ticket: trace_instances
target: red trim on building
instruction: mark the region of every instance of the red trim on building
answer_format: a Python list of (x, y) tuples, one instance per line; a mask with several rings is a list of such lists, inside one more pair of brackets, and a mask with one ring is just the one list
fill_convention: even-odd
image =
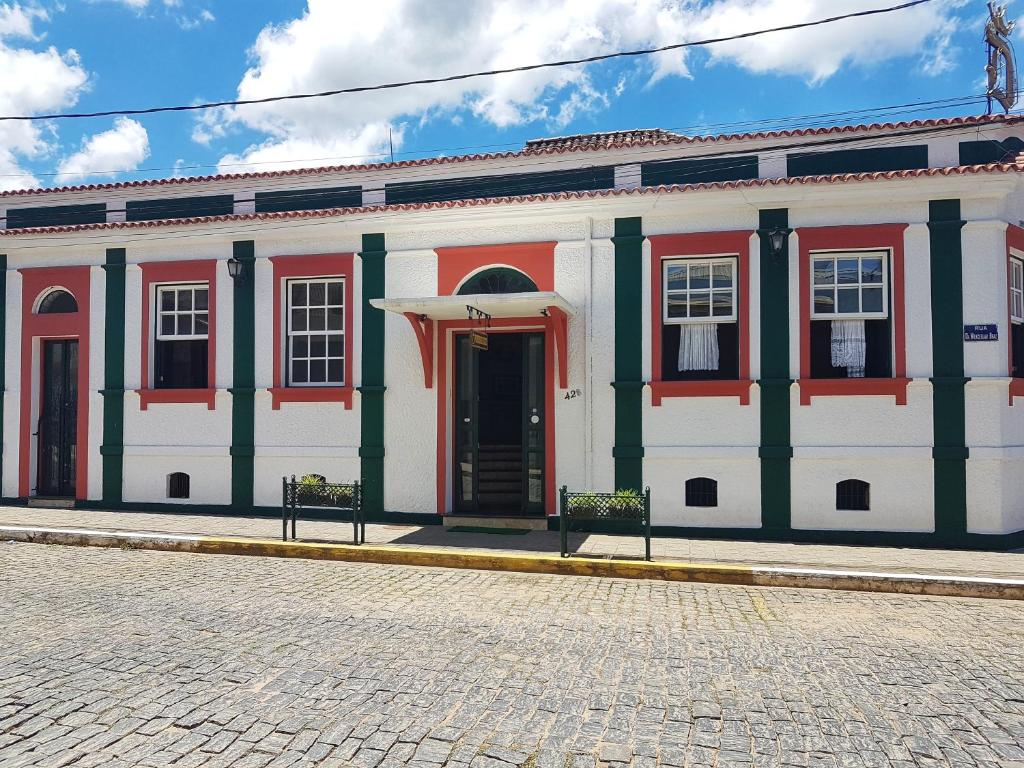
[(568, 388), (568, 316), (560, 307), (550, 306), (548, 312), (551, 319), (550, 324), (553, 331), (553, 338), (555, 342), (558, 367), (558, 387), (563, 390)]
[[(906, 374), (904, 240), (907, 224), (881, 224), (873, 225), (798, 228), (796, 232), (799, 239), (799, 304), (800, 340), (800, 403), (808, 406), (814, 396), (890, 395), (895, 397), (897, 405), (906, 405), (908, 379)], [(890, 254), (890, 314), (893, 330), (893, 360), (894, 376), (887, 378), (811, 379), (810, 352), (811, 306), (810, 264), (813, 252), (822, 252), (867, 249), (887, 250)]]
[[(35, 430), (31, 423), (33, 390), (32, 379), (38, 372), (40, 391), (42, 387), (42, 359), (40, 354), (37, 361), (32, 352), (37, 339), (78, 339), (78, 382), (75, 498), (81, 500), (88, 499), (89, 418), (89, 405), (90, 397), (89, 374), (90, 266), (21, 269), (22, 283), (21, 385), (19, 452), (19, 496), (28, 498), (30, 494), (31, 437)], [(64, 288), (73, 295), (78, 305), (78, 311), (73, 313), (41, 315), (33, 313), (39, 296), (52, 287)], [(40, 395), (39, 408), (43, 404)]]
[(1007, 344), (1008, 374), (1011, 378), (1008, 397), (1011, 407), (1015, 397), (1024, 397), (1024, 378), (1013, 376), (1014, 365), (1011, 311), (1011, 297), (1012, 275), (1010, 260), (1012, 256), (1011, 249), (1017, 250), (1021, 254), (1020, 258), (1024, 259), (1024, 228), (1011, 224), (1007, 226), (1006, 237), (1007, 302), (1006, 314), (1007, 320)]
[[(664, 397), (710, 397), (715, 396), (738, 397), (742, 405), (750, 404), (750, 378), (749, 297), (749, 261), (751, 230), (682, 234), (654, 235), (648, 237), (651, 247), (651, 352), (652, 368), (650, 385), (653, 406), (660, 406)], [(663, 327), (662, 260), (673, 258), (720, 257), (737, 257), (737, 312), (739, 359), (738, 380), (662, 381), (662, 331)]]
[(556, 242), (547, 242), (521, 243), (484, 246), (446, 247), (434, 249), (438, 256), (438, 296), (454, 295), (465, 280), (483, 269), (501, 266), (511, 267), (525, 274), (533, 280), (539, 291), (554, 291), (554, 250)]
[(420, 316), (411, 312), (402, 313), (413, 327), (418, 343), (424, 375), (424, 382), (425, 388), (430, 389), (433, 385), (433, 361), (434, 339), (434, 321), (426, 316)]
[[(449, 514), (447, 499), (447, 482), (450, 474), (449, 435), (454, 439), (455, 429), (455, 408), (448, 414), (451, 398), (447, 390), (447, 382), (450, 374), (454, 380), (454, 373), (448, 370), (448, 347), (455, 333), (468, 331), (478, 327), (477, 322), (468, 320), (437, 321), (438, 350), (437, 425), (436, 433), (437, 443), (436, 467), (437, 509), (439, 515)], [(555, 348), (554, 339), (556, 322), (554, 318), (499, 318), (491, 321), (488, 333), (544, 331), (545, 342), (545, 514), (549, 516), (556, 514), (557, 506), (555, 491)]]
[[(141, 388), (135, 391), (140, 395), (140, 410), (147, 410), (150, 404), (181, 403), (193, 403), (206, 404), (209, 410), (215, 409), (216, 381), (216, 260), (187, 260), (187, 261), (139, 263), (142, 273)], [(208, 384), (206, 389), (159, 389), (151, 387), (150, 375), (152, 366), (150, 347), (156, 325), (153, 311), (155, 286), (162, 284), (184, 284), (188, 283), (207, 283), (209, 287), (208, 302), (209, 309), (208, 362)]]
[[(346, 410), (352, 409), (352, 367), (354, 339), (353, 316), (353, 254), (349, 253), (277, 256), (269, 258), (273, 266), (273, 386), (268, 390), (272, 397), (272, 409), (279, 410), (282, 402), (341, 402)], [(286, 299), (282, 286), (288, 278), (315, 278), (320, 277), (344, 277), (344, 380), (345, 386), (303, 387), (291, 387), (286, 385), (285, 371), (284, 336), (285, 319), (284, 314)]]

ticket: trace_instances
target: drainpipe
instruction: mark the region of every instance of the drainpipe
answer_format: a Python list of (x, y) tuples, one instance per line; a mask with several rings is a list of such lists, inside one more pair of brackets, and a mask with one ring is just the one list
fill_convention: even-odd
[(586, 287), (585, 300), (585, 331), (584, 336), (585, 374), (584, 391), (586, 422), (583, 432), (585, 460), (585, 488), (590, 489), (594, 488), (594, 419), (592, 394), (594, 385), (593, 366), (593, 346), (591, 342), (594, 318), (593, 313), (594, 306), (593, 295), (593, 249), (592, 244), (593, 218), (588, 216), (584, 222), (585, 236), (584, 245), (585, 253), (584, 258)]

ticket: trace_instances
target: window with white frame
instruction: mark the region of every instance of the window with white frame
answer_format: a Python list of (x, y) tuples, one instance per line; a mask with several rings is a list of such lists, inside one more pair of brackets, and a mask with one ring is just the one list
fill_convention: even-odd
[(156, 314), (154, 324), (155, 337), (154, 352), (154, 387), (159, 388), (208, 388), (209, 300), (209, 285), (205, 283), (157, 285), (155, 289)]
[(345, 344), (344, 311), (344, 277), (320, 277), (315, 278), (291, 279), (287, 281), (287, 378), (289, 386), (342, 386), (346, 383), (344, 376)]
[(664, 322), (671, 324), (718, 322), (733, 322), (736, 318), (736, 260), (732, 258), (719, 259), (672, 259), (663, 262), (664, 310)]
[(813, 292), (813, 317), (830, 319), (837, 316), (848, 318), (886, 318), (888, 309), (887, 286), (887, 253), (875, 251), (859, 253), (812, 254)]
[(889, 252), (881, 250), (812, 253), (810, 266), (812, 275), (811, 296), (806, 298), (811, 302), (811, 374), (813, 378), (883, 378), (892, 376), (892, 349), (889, 304)]
[(1010, 333), (1011, 355), (1011, 376), (1016, 377), (1024, 377), (1024, 261), (1014, 256), (1009, 259), (1009, 312), (1011, 324)]
[(687, 257), (662, 260), (662, 380), (738, 379), (739, 340), (737, 324), (737, 259), (733, 257)]

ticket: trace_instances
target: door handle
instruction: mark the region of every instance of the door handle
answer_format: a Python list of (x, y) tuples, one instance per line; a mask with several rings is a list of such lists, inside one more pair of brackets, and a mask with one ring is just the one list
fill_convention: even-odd
[(471, 421), (470, 417), (464, 417), (463, 421), (465, 422), (463, 423), (470, 423)]

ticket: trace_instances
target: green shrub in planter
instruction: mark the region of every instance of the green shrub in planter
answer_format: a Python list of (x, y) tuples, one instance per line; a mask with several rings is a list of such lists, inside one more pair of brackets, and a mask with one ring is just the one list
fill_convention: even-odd
[(326, 479), (324, 476), (315, 474), (308, 474), (302, 476), (296, 489), (296, 499), (298, 504), (302, 506), (320, 506), (324, 504), (327, 494)]
[(584, 517), (593, 517), (599, 514), (603, 506), (600, 498), (594, 492), (585, 492), (570, 497), (567, 504), (569, 514)]
[(608, 505), (611, 516), (642, 516), (644, 508), (644, 497), (639, 494), (633, 489), (619, 489), (614, 494)]

